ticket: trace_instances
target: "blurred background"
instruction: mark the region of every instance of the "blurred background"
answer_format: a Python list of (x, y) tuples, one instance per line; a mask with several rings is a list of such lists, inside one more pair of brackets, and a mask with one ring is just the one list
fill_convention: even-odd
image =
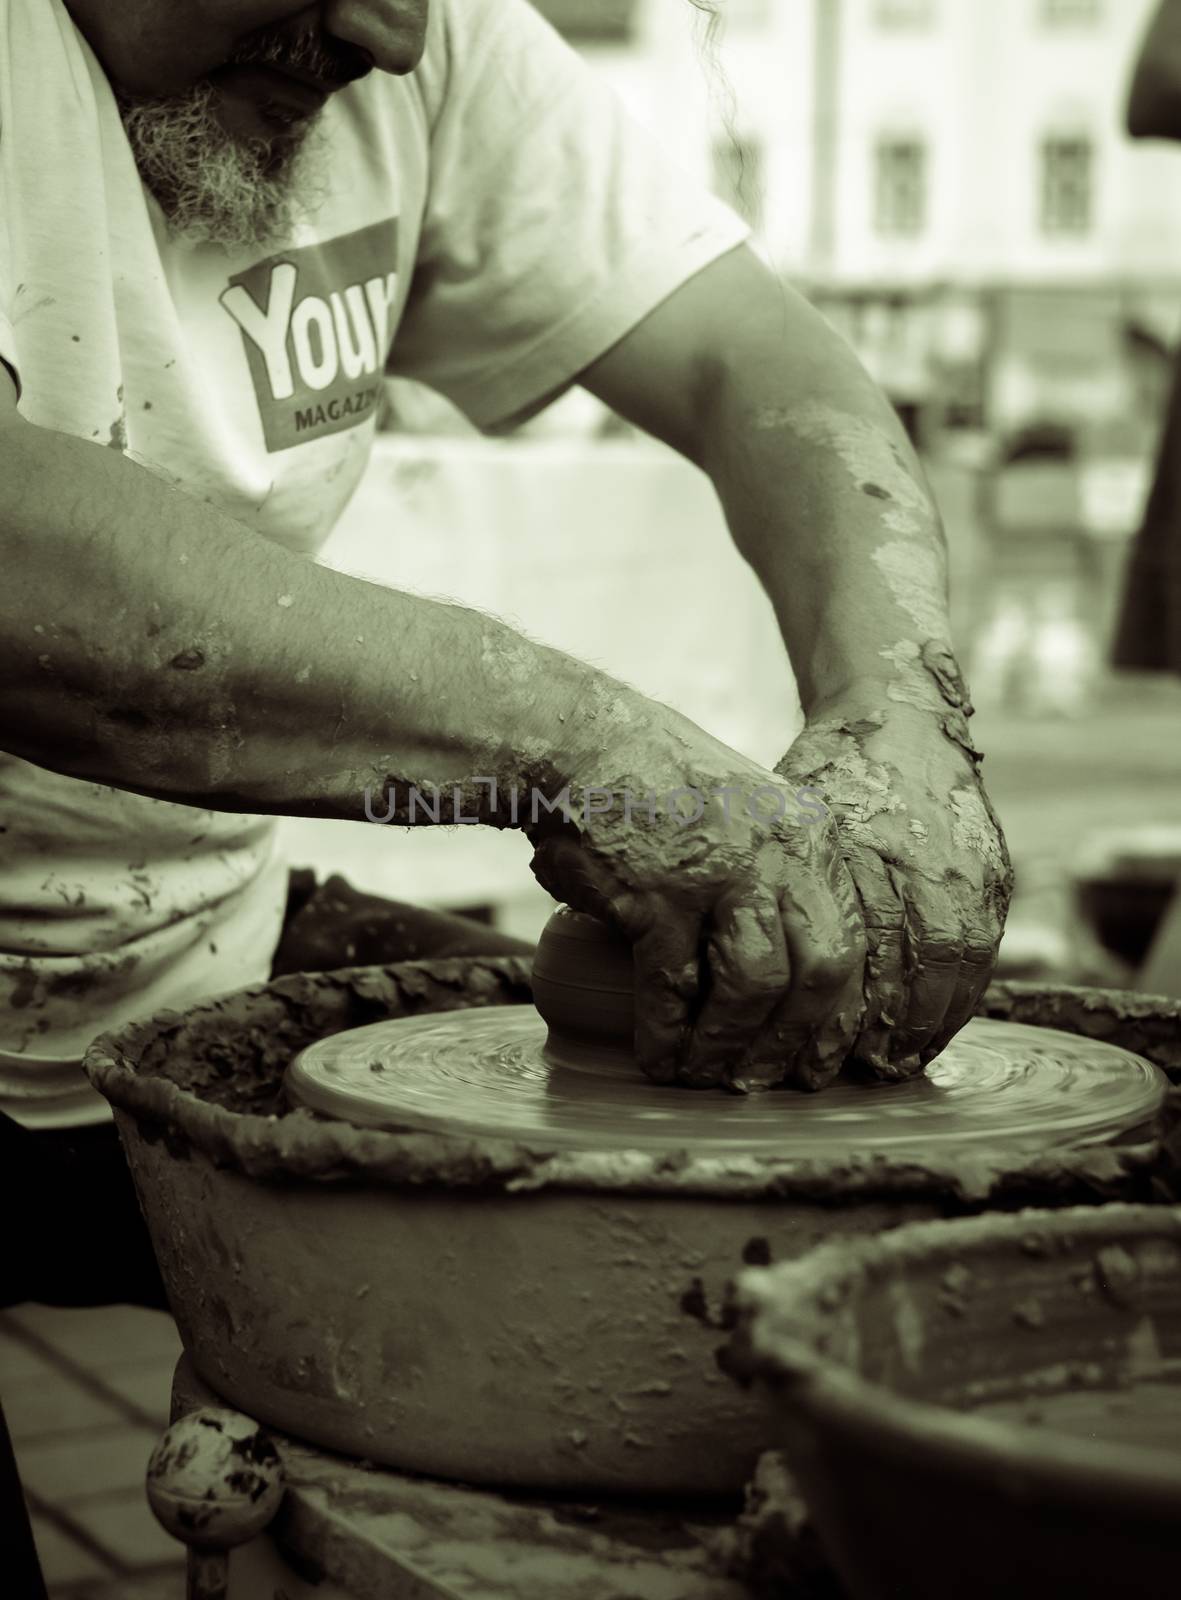
[[(1130, 139), (1123, 128), (1128, 82), (1155, 0), (718, 0), (713, 9), (680, 0), (534, 0), (673, 156), (750, 219), (760, 250), (846, 337), (894, 401), (920, 451), (947, 525), (957, 646), (973, 687), (989, 785), (1017, 858), (1018, 892), (1003, 955), (1006, 972), (1128, 983), (1144, 966), (1181, 863), (1181, 681), (1175, 675), (1112, 673), (1107, 664), (1125, 568), (1150, 485), (1181, 323), (1181, 144)], [(799, 706), (768, 604), (730, 543), (708, 481), (577, 390), (511, 437), (486, 440), (429, 392), (394, 381), (375, 462), (327, 554), (336, 566), (377, 580), (478, 605), (676, 705), (725, 741), (772, 765), (799, 728)], [(361, 887), (481, 915), (531, 937), (551, 907), (529, 875), (527, 842), (481, 829), (385, 831), (353, 824), (289, 822), (285, 845), (294, 861), (344, 873)]]

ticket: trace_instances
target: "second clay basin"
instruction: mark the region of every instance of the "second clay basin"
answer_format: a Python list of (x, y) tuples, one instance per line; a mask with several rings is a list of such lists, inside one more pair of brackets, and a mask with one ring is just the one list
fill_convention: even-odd
[(1181, 1208), (1114, 1205), (910, 1225), (868, 1243), (824, 1247), (802, 1260), (744, 1276), (732, 1361), (769, 1388), (780, 1443), (829, 1556), (857, 1600), (1043, 1600), (1052, 1595), (1078, 1600), (1174, 1600), (1181, 1584)]

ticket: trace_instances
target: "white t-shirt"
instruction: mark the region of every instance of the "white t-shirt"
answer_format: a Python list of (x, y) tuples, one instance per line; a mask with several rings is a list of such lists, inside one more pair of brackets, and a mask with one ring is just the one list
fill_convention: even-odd
[[(0, 356), (18, 377), (21, 413), (33, 423), (121, 451), (293, 552), (315, 556), (356, 486), (371, 448), (383, 368), (433, 385), (483, 428), (506, 422), (566, 385), (689, 277), (747, 237), (742, 223), (663, 158), (574, 52), (521, 0), (434, 0), (424, 62), (404, 79), (375, 72), (332, 98), (322, 116), (331, 152), (326, 198), (295, 227), (289, 248), (238, 254), (176, 242), (140, 181), (105, 74), (60, 0), (0, 0)], [(269, 819), (190, 808), (63, 777), (0, 753), (0, 1108), (29, 1125), (91, 1121), (105, 1113), (76, 1065), (88, 1041), (106, 1027), (266, 979), (285, 904), (285, 874)]]

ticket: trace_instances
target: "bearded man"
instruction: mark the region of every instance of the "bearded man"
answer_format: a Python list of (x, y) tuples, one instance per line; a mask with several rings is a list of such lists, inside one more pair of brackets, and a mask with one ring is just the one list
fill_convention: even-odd
[[(403, 821), (409, 786), (455, 793), (462, 814), (530, 833), (538, 877), (562, 900), (609, 917), (635, 948), (640, 1065), (694, 1084), (823, 1086), (850, 1056), (885, 1077), (916, 1072), (970, 1016), (991, 971), (1008, 895), (1009, 868), (967, 731), (968, 701), (949, 646), (940, 522), (891, 408), (829, 328), (757, 259), (737, 218), (667, 161), (524, 0), (0, 0), (0, 1075), (0, 1155), (9, 1228), (5, 1300), (162, 1302), (160, 1284), (106, 1109), (83, 1081), (80, 1055), (100, 1030), (297, 967), (346, 959), (331, 918), (362, 918), (368, 959), (512, 948), (512, 941), (401, 907), (390, 912), (338, 885), (311, 938), (293, 933), (325, 894), (290, 884), (273, 846), (275, 814), (362, 819), (368, 796)], [(342, 577), (312, 562), (365, 469), (386, 371), (429, 383), (484, 429), (510, 424), (576, 382), (702, 467), (716, 486), (732, 535), (774, 604), (808, 719), (775, 775), (635, 692), (481, 614)], [(698, 795), (696, 817), (604, 813), (601, 796)], [(814, 789), (828, 809), (771, 819), (741, 801)], [(506, 795), (568, 790), (573, 812), (519, 811)], [(701, 646), (725, 655), (728, 625), (701, 596)]]
[[(457, 794), (464, 815), (530, 833), (538, 876), (561, 899), (611, 918), (635, 948), (640, 1066), (694, 1084), (823, 1086), (850, 1056), (885, 1077), (916, 1072), (970, 1016), (991, 971), (1009, 888), (1004, 846), (981, 787), (948, 632), (940, 524), (905, 434), (842, 342), (752, 253), (740, 220), (671, 165), (524, 0), (0, 0), (0, 934), (0, 1102), (11, 1215), (28, 1214), (31, 1187), (48, 1198), (17, 1248), (7, 1299), (158, 1299), (160, 1291), (105, 1107), (84, 1083), (78, 1061), (103, 1029), (310, 963), (290, 931), (294, 897), (272, 839), (275, 814), (361, 819), (375, 790), (381, 812), (405, 821), (409, 786)], [(639, 694), (481, 614), (342, 577), (313, 561), (365, 469), (386, 371), (429, 383), (484, 429), (510, 424), (576, 382), (699, 465), (715, 484), (733, 537), (774, 603), (808, 723), (774, 775)], [(513, 947), (509, 940), (397, 907), (374, 958)], [(696, 817), (621, 815), (578, 798), (684, 792), (703, 797)], [(771, 819), (732, 797), (817, 790), (827, 811)], [(572, 814), (509, 809), (508, 794), (570, 789)], [(702, 648), (725, 654), (727, 625), (702, 595)]]

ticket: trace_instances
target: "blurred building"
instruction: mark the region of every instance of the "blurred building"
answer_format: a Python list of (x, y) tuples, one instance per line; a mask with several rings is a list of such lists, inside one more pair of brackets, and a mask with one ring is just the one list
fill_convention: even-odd
[(799, 271), (810, 226), (815, 0), (618, 0), (589, 4), (584, 0), (534, 0), (535, 5), (575, 43), (611, 81), (636, 117), (688, 168), (712, 184), (756, 225), (769, 254), (790, 271)]
[(831, 159), (820, 176), (805, 267), (811, 276), (850, 282), (952, 280), (961, 283), (1084, 283), (1120, 277), (1149, 281), (1181, 270), (1181, 158), (1166, 148), (1134, 145), (1123, 133), (1123, 104), (1132, 59), (1155, 0), (900, 0), (814, 0), (822, 25), (816, 54), (817, 122), (832, 120)]
[[(1123, 135), (1123, 102), (1131, 63), (1154, 0), (713, 0), (534, 0), (610, 77), (638, 115), (690, 165), (713, 175), (758, 222), (768, 251), (783, 268), (816, 280), (851, 284), (1092, 280), (1117, 274), (1144, 280), (1173, 275), (1181, 262), (1181, 163), (1166, 146), (1134, 145)], [(723, 24), (711, 38), (711, 10)]]
[(688, 0), (534, 0), (599, 66), (652, 131), (752, 219), (769, 258), (812, 292), (903, 406), (920, 402), (932, 386), (934, 363), (951, 406), (973, 421), (983, 406), (1004, 433), (1030, 422), (1125, 414), (1136, 356), (1124, 347), (1128, 332), (1170, 342), (1181, 325), (1181, 148), (1129, 140), (1123, 130), (1123, 104), (1135, 50), (1156, 0), (717, 0), (713, 7)]
[[(924, 452), (948, 525), (958, 637), (996, 641), (1015, 617), (1029, 641), (1073, 634), (1097, 665), (1106, 650), (1127, 546), (1146, 494), (1181, 313), (1181, 145), (1128, 139), (1122, 118), (1133, 62), (1156, 0), (633, 0), (534, 0), (614, 84), (639, 119), (677, 156), (746, 214), (768, 259), (808, 293), (886, 389)], [(1020, 652), (1020, 679), (1045, 675)]]

